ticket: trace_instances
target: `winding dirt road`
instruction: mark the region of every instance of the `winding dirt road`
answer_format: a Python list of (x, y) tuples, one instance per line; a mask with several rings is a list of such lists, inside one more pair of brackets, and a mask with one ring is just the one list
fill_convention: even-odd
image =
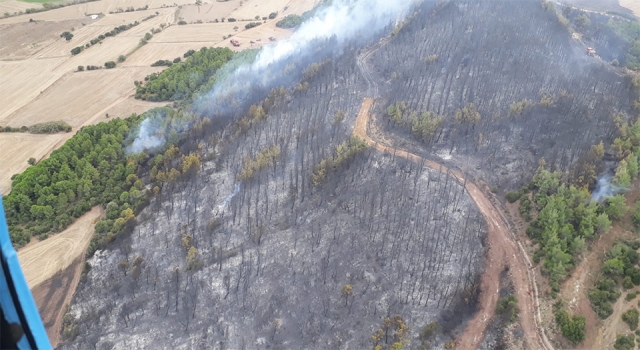
[[(499, 295), (499, 281), (501, 272), (508, 266), (518, 302), (520, 323), (524, 331), (525, 343), (530, 349), (554, 349), (540, 324), (539, 302), (537, 285), (532, 270), (533, 266), (520, 242), (517, 242), (501, 209), (501, 203), (488, 191), (483, 191), (475, 184), (469, 181), (462, 173), (448, 168), (438, 163), (397, 148), (390, 147), (371, 138), (367, 132), (372, 108), (375, 102), (373, 98), (365, 98), (357, 117), (353, 134), (365, 140), (369, 146), (379, 151), (401, 157), (454, 177), (467, 191), (478, 207), (488, 226), (488, 234), (486, 240), (488, 246), (485, 269), (481, 279), (481, 289), (479, 299), (479, 309), (457, 341), (457, 349), (476, 349), (484, 338), (486, 328), (494, 313)], [(385, 38), (368, 49), (362, 51), (356, 62), (369, 86), (368, 94), (378, 95), (378, 87), (367, 62), (368, 58), (378, 49), (389, 41)]]

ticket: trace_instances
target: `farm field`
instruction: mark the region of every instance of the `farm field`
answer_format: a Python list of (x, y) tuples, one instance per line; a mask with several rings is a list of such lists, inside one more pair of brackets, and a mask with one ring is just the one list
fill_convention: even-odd
[(636, 16), (640, 17), (640, 3), (636, 0), (620, 0), (620, 5), (629, 9), (633, 11)]
[(39, 160), (50, 153), (53, 149), (63, 144), (65, 140), (71, 137), (72, 133), (45, 135), (38, 135), (22, 133), (0, 133), (0, 147), (3, 151), (0, 156), (2, 167), (0, 170), (0, 193), (5, 194), (9, 192), (11, 184), (11, 176), (23, 171), (28, 167), (27, 160), (31, 157)]
[(179, 13), (179, 19), (189, 23), (198, 21), (207, 22), (212, 22), (216, 19), (220, 20), (229, 17), (229, 14), (240, 6), (239, 1), (218, 2), (212, 1), (201, 5), (187, 5), (183, 6)]
[(111, 70), (106, 69), (73, 73), (63, 79), (53, 87), (15, 113), (3, 120), (6, 125), (17, 127), (50, 121), (61, 120), (76, 128), (104, 116), (103, 110), (107, 109), (120, 100), (125, 99), (134, 92), (135, 88), (132, 81), (144, 79), (145, 76), (160, 69), (149, 67), (133, 67), (129, 68), (118, 68)]
[(69, 227), (64, 231), (48, 238), (36, 244), (30, 245), (19, 251), (18, 256), (20, 262), (29, 287), (33, 289), (37, 285), (53, 276), (57, 272), (63, 270), (73, 262), (75, 258), (84, 252), (90, 240), (93, 233), (92, 225), (101, 214), (101, 209), (96, 207), (76, 220), (74, 224)]

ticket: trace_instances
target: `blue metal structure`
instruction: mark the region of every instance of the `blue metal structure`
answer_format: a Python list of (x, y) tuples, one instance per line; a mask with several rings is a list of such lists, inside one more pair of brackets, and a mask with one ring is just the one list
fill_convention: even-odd
[(1, 265), (0, 274), (0, 349), (52, 349), (36, 306), (20, 266), (16, 252), (12, 245), (9, 234), (2, 204), (2, 199), (0, 196), (0, 261)]

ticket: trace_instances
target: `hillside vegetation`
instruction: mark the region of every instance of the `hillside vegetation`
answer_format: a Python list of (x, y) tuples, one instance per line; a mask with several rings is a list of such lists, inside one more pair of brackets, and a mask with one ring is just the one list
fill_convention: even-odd
[(191, 96), (198, 88), (204, 84), (211, 83), (210, 79), (215, 76), (216, 72), (234, 56), (233, 52), (227, 48), (203, 48), (189, 56), (187, 60), (175, 64), (158, 74), (156, 73), (150, 75), (145, 78), (145, 82), (137, 83), (135, 98), (152, 101), (171, 101), (180, 100)]

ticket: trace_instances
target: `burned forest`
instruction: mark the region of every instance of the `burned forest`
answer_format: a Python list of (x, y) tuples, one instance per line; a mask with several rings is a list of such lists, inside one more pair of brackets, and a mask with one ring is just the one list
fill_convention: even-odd
[[(617, 130), (614, 117), (628, 118), (633, 98), (631, 78), (599, 57), (587, 56), (585, 44), (572, 35), (572, 27), (560, 21), (557, 12), (538, 0), (519, 1), (455, 0), (418, 2), (401, 18), (394, 18), (373, 38), (343, 42), (333, 37), (322, 42), (313, 54), (301, 53), (307, 68), (287, 74), (301, 63), (293, 58), (281, 65), (292, 84), (266, 84), (244, 93), (245, 102), (225, 101), (225, 112), (234, 107), (234, 113), (220, 116), (201, 98), (177, 151), (152, 151), (143, 162), (147, 205), (127, 222), (127, 231), (88, 258), (81, 282), (65, 317), (62, 349), (157, 348), (194, 349), (414, 349), (452, 347), (478, 311), (479, 301), (494, 291), (483, 290), (483, 274), (493, 264), (508, 264), (502, 256), (491, 263), (488, 234), (499, 229), (511, 235), (498, 197), (530, 180), (542, 158), (548, 168), (567, 175), (578, 170), (593, 144), (612, 142)], [(488, 328), (517, 321), (519, 310), (538, 303), (536, 291), (526, 303), (519, 294), (533, 289), (531, 280), (510, 281), (507, 267), (496, 276), (504, 314)], [(356, 120), (366, 112), (365, 139), (358, 136)], [(605, 49), (609, 36), (591, 36)], [(494, 333), (481, 348), (500, 342)], [(499, 252), (519, 252), (515, 244)], [(364, 108), (366, 100), (376, 100), (370, 110)]]

